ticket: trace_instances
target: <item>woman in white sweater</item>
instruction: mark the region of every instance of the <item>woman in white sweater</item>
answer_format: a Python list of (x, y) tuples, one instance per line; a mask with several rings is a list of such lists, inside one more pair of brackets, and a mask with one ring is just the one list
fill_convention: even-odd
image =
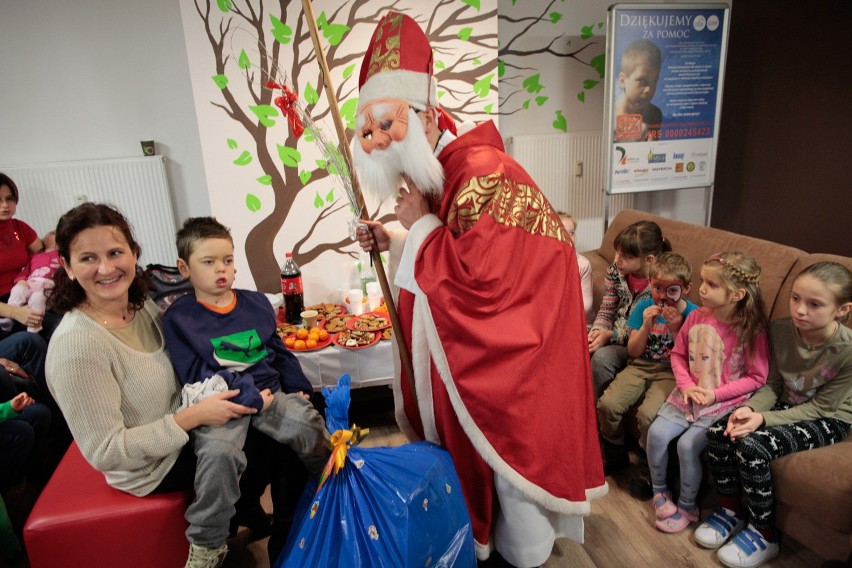
[[(56, 274), (56, 287), (51, 299), (52, 306), (65, 316), (53, 336), (47, 358), (47, 383), (63, 412), (83, 455), (97, 469), (103, 472), (109, 485), (137, 496), (193, 487), (196, 462), (188, 432), (200, 425), (218, 425), (256, 410), (229, 401), (238, 391), (220, 392), (186, 409), (178, 410), (180, 385), (164, 346), (160, 313), (146, 295), (146, 284), (137, 266), (140, 249), (123, 214), (109, 206), (87, 203), (71, 210), (59, 220), (56, 238), (63, 269)], [(190, 552), (186, 566), (218, 566), (227, 552), (221, 520), (208, 519), (204, 514), (205, 495), (198, 494), (187, 514)], [(247, 461), (241, 451), (220, 450), (214, 458), (216, 468), (229, 469), (236, 475), (244, 470)], [(225, 484), (218, 485), (213, 475), (204, 490), (214, 498), (217, 492), (228, 490)]]

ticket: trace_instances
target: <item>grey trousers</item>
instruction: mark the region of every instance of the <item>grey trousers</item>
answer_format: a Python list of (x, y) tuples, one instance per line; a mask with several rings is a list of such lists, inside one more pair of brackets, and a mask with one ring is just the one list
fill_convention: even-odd
[(239, 477), (246, 468), (246, 459), (243, 449), (249, 426), (254, 427), (279, 442), (290, 446), (299, 456), (312, 474), (319, 473), (330, 454), (326, 444), (327, 436), (323, 419), (311, 403), (297, 394), (286, 394), (280, 391), (274, 395), (273, 403), (263, 412), (234, 419), (221, 426), (201, 426), (192, 431), (195, 452), (197, 459), (194, 487), (196, 497), (186, 512), (185, 517), (189, 523), (186, 534), (189, 541), (200, 546), (215, 548), (221, 546), (228, 537), (230, 519), (235, 514), (235, 505), (240, 496)]

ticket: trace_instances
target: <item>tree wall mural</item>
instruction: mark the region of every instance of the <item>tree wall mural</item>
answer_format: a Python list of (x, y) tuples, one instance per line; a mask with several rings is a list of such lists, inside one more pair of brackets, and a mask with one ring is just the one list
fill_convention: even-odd
[[(336, 176), (341, 173), (322, 151), (320, 137), (336, 143), (329, 107), (300, 1), (198, 0), (181, 6), (213, 214), (231, 227), (235, 239), (239, 285), (273, 293), (279, 290), (278, 267), (286, 251), (292, 251), (306, 277), (306, 301), (327, 300), (347, 271), (359, 254), (347, 231), (352, 211)], [(417, 19), (433, 45), (440, 104), (458, 120), (481, 121), (496, 111), (497, 56), (496, 2), (492, 0), (442, 0), (432, 3), (380, 0), (318, 1), (313, 4), (341, 111), (351, 141), (358, 90), (358, 71), (375, 24), (391, 8)], [(298, 103), (317, 125), (298, 138), (275, 101), (283, 91), (266, 86), (271, 82), (288, 84), (298, 96)], [(393, 220), (390, 209), (367, 198), (370, 216), (388, 222)]]

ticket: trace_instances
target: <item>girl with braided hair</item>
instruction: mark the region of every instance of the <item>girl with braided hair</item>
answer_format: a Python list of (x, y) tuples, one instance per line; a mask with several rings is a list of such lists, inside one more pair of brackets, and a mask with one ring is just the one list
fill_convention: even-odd
[[(699, 293), (703, 307), (690, 313), (680, 329), (671, 354), (671, 361), (676, 387), (662, 406), (648, 431), (647, 452), (651, 475), (656, 526), (660, 531), (672, 533), (681, 531), (698, 519), (697, 495), (702, 479), (701, 454), (707, 443), (707, 430), (718, 418), (745, 401), (751, 394), (766, 383), (769, 364), (769, 354), (765, 315), (758, 285), (761, 269), (752, 257), (736, 252), (713, 254), (702, 265)], [(666, 483), (669, 443), (676, 438), (680, 468), (680, 492), (676, 503)]]
[(852, 271), (836, 262), (819, 262), (804, 269), (793, 282), (789, 303), (791, 317), (774, 320), (769, 329), (772, 345), (772, 360), (767, 384), (731, 413), (714, 423), (707, 431), (707, 458), (716, 483), (720, 506), (694, 531), (696, 543), (707, 548), (719, 548), (717, 555), (724, 565), (732, 567), (757, 567), (779, 554), (779, 535), (774, 526), (774, 489), (770, 469), (772, 460), (794, 453), (827, 446), (844, 440), (849, 434), (852, 421), (852, 331), (844, 325), (852, 308)]

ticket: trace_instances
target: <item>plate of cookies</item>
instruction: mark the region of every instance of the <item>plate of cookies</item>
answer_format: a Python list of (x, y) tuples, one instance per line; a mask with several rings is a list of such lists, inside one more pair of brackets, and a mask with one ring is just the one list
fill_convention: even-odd
[(345, 314), (348, 312), (344, 305), (331, 303), (321, 303), (305, 307), (305, 310), (314, 310), (318, 312), (318, 319), (327, 319), (333, 316)]
[(321, 322), (320, 327), (327, 330), (331, 334), (346, 330), (347, 329), (346, 324), (348, 320), (353, 318), (353, 315), (344, 313), (331, 316)]
[(353, 317), (346, 322), (347, 329), (361, 331), (381, 331), (391, 326), (390, 320), (387, 314), (378, 312), (367, 312), (367, 313)]
[(344, 330), (333, 335), (332, 338), (334, 344), (347, 349), (362, 349), (373, 345), (381, 340), (381, 333), (376, 332), (353, 330)]

